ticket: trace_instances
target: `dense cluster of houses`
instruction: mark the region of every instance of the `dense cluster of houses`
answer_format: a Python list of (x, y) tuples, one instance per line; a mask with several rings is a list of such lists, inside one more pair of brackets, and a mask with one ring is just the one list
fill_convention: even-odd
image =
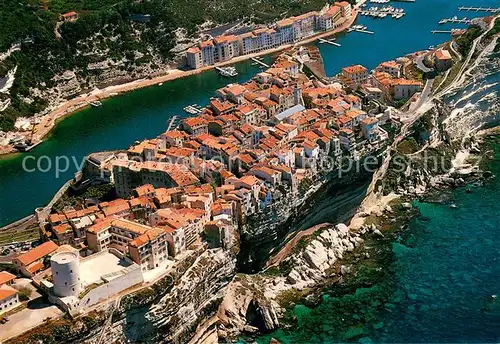
[(319, 32), (332, 30), (342, 25), (352, 17), (352, 9), (350, 4), (345, 1), (333, 3), (320, 12), (315, 11), (306, 13), (299, 16), (287, 18), (279, 21), (272, 25), (260, 28), (238, 35), (224, 35), (200, 42), (197, 46), (189, 48), (186, 53), (187, 65), (194, 69), (214, 64), (220, 62), (228, 61), (237, 56), (255, 53), (300, 41)]
[[(61, 245), (70, 245), (86, 252), (98, 252), (112, 248), (128, 256), (144, 270), (154, 269), (164, 261), (175, 257), (193, 245), (201, 244), (202, 238), (211, 245), (222, 246), (234, 235), (234, 230), (249, 215), (260, 211), (283, 197), (293, 197), (302, 194), (301, 185), (306, 180), (316, 180), (327, 160), (338, 162), (342, 155), (354, 156), (378, 147), (387, 138), (387, 134), (380, 126), (387, 118), (386, 114), (365, 113), (359, 96), (347, 93), (341, 84), (324, 84), (299, 72), (299, 65), (289, 57), (281, 57), (269, 68), (243, 84), (231, 84), (220, 89), (198, 116), (183, 119), (177, 129), (164, 132), (156, 138), (138, 142), (103, 165), (102, 175), (114, 184), (118, 199), (89, 206), (83, 209), (63, 211), (49, 215), (45, 236)], [(18, 268), (30, 275), (43, 269), (42, 261), (28, 259)], [(45, 249), (50, 251), (55, 249), (51, 246)]]

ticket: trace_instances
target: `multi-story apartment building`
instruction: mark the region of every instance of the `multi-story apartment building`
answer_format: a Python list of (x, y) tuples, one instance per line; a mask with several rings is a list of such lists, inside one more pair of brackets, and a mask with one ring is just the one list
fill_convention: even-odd
[(342, 68), (342, 77), (347, 86), (351, 88), (356, 88), (360, 85), (366, 83), (368, 80), (368, 69), (361, 65), (355, 65), (351, 66)]
[(152, 228), (129, 243), (128, 248), (129, 254), (133, 261), (141, 265), (143, 271), (153, 269), (159, 267), (160, 264), (169, 258), (169, 251), (168, 232), (160, 228)]
[(184, 165), (165, 162), (157, 162), (151, 161), (139, 162), (128, 160), (115, 160), (112, 165), (112, 176), (118, 197), (128, 197), (136, 187), (146, 184), (150, 184), (157, 188), (168, 188), (172, 187), (194, 185), (199, 184), (199, 179), (190, 171), (188, 167)]
[(294, 40), (297, 41), (305, 38), (310, 36), (314, 34), (316, 27), (316, 20), (318, 13), (316, 12), (310, 12), (291, 18), (294, 22), (293, 26), (294, 30)]
[(186, 55), (187, 61), (187, 65), (194, 69), (200, 68), (204, 66), (203, 55), (201, 49), (198, 47), (193, 47), (188, 49)]
[(335, 29), (344, 23), (347, 18), (351, 17), (351, 5), (344, 1), (330, 6), (326, 12), (320, 13), (313, 11), (298, 16), (286, 18), (275, 23), (275, 28), (260, 28), (237, 36), (233, 35), (222, 35), (206, 41), (201, 42), (198, 46), (190, 48), (186, 51), (187, 57), (187, 65), (192, 68), (196, 68), (230, 60), (235, 56), (253, 53), (293, 43), (313, 35), (316, 30), (325, 31)]
[(238, 38), (234, 35), (227, 35), (225, 36), (219, 36), (214, 38), (215, 50), (215, 58), (216, 62), (222, 62), (230, 60), (234, 57), (239, 56), (238, 42)]
[(318, 15), (316, 23), (318, 30), (325, 31), (331, 30), (335, 28), (340, 25), (340, 20), (342, 17), (342, 12), (340, 7), (332, 5), (325, 13)]

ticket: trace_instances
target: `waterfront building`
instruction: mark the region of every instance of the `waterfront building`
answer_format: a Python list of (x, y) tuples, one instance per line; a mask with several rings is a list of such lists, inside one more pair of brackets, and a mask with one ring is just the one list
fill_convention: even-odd
[(187, 50), (186, 54), (187, 64), (188, 66), (194, 69), (201, 68), (204, 64), (202, 52), (200, 48), (198, 47), (192, 47)]
[(333, 29), (341, 25), (342, 14), (342, 10), (339, 6), (331, 5), (328, 10), (323, 13), (318, 15), (317, 20), (317, 26), (318, 30), (324, 31), (328, 31)]
[(313, 11), (291, 18), (293, 21), (294, 36), (294, 40), (297, 41), (304, 39), (314, 34), (316, 27), (316, 18), (318, 14), (317, 12)]
[(279, 32), (280, 36), (280, 41), (282, 45), (290, 44), (294, 43), (295, 39), (294, 34), (295, 34), (294, 25), (294, 20), (290, 18), (286, 18), (286, 19), (281, 20), (276, 23), (276, 30)]
[(48, 241), (32, 249), (25, 253), (20, 255), (13, 259), (14, 265), (19, 272), (26, 277), (30, 278), (32, 277), (45, 268), (44, 259), (50, 256), (55, 253), (59, 246), (52, 241)]
[(341, 1), (343, 2), (336, 2), (333, 4), (341, 9), (341, 13), (343, 17), (347, 17), (348, 18), (352, 16), (352, 7), (350, 3), (346, 1)]
[(362, 84), (366, 83), (368, 79), (369, 73), (368, 75), (368, 70), (366, 67), (359, 65), (355, 65), (351, 66), (342, 68), (342, 79), (347, 86), (352, 89), (356, 89)]
[(224, 36), (219, 36), (214, 38), (215, 52), (215, 62), (224, 62), (229, 60), (239, 55), (238, 38), (234, 35), (226, 35)]

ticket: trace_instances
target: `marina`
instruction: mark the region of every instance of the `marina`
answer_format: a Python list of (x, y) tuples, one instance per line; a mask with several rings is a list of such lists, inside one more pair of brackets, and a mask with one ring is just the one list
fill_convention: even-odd
[(221, 75), (225, 77), (234, 77), (238, 75), (238, 74), (235, 68), (233, 67), (215, 67), (215, 68), (219, 73)]

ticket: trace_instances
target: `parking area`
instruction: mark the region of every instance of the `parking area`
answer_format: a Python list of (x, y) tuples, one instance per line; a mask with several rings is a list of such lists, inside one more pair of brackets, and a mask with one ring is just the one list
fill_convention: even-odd
[(124, 260), (108, 252), (103, 252), (96, 255), (89, 259), (80, 262), (80, 276), (84, 287), (92, 284), (101, 281), (101, 276), (107, 274), (117, 272), (131, 265)]
[(43, 323), (44, 320), (48, 318), (57, 318), (63, 315), (63, 312), (57, 307), (50, 304), (42, 298), (38, 298), (29, 302), (26, 308), (9, 316), (9, 321), (4, 324), (0, 324), (0, 342), (19, 335)]

